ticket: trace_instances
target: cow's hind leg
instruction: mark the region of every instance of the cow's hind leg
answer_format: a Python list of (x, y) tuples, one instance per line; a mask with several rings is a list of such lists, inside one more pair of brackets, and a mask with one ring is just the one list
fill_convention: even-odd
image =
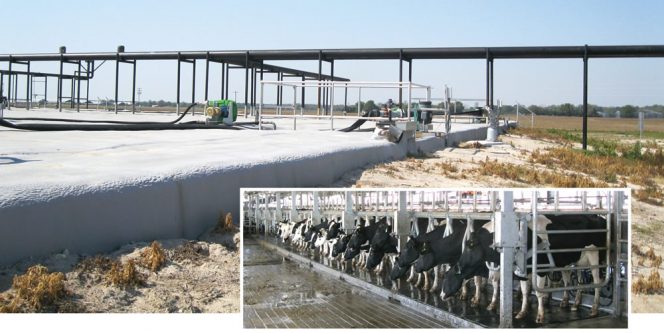
[(441, 275), (440, 271), (442, 268), (442, 266), (435, 266), (433, 269), (434, 276), (434, 280), (432, 285), (429, 291), (433, 293), (439, 286), (440, 282), (440, 275)]
[[(536, 320), (536, 323), (540, 324), (544, 323), (544, 302), (547, 295), (546, 293), (537, 291), (536, 293), (538, 301), (538, 308)], [(536, 276), (536, 281), (538, 289), (542, 289), (545, 287), (546, 283), (546, 277), (544, 276), (545, 277)]]
[(531, 282), (529, 278), (528, 280), (524, 280), (520, 281), (520, 286), (522, 297), (522, 304), (520, 312), (516, 315), (515, 319), (523, 319), (527, 315), (529, 307), (528, 304), (528, 299), (530, 292), (530, 284)]
[(459, 296), (459, 299), (462, 300), (467, 300), (468, 294), (468, 288), (467, 283), (468, 285), (469, 280), (465, 280), (462, 282), (461, 293)]
[(474, 307), (478, 306), (480, 302), (481, 295), (482, 283), (483, 280), (481, 276), (475, 276), (474, 279), (475, 289), (475, 293), (472, 299), (471, 300), (471, 306)]
[(492, 298), (491, 302), (487, 308), (487, 310), (492, 311), (496, 309), (498, 302), (500, 283), (500, 272), (498, 271), (492, 271), (489, 273), (489, 277), (491, 280), (493, 289)]
[[(568, 287), (570, 285), (571, 279), (571, 272), (569, 271), (561, 271), (564, 287)], [(568, 290), (564, 290), (563, 292), (562, 299), (560, 305), (561, 308), (565, 308), (569, 306), (569, 294)]]

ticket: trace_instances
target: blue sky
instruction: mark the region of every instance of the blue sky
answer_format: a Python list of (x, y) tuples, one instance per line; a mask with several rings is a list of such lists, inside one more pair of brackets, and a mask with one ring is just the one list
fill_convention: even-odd
[[(320, 48), (500, 46), (568, 45), (664, 44), (664, 1), (342, 1), (163, 1), (16, 1), (4, 3), (0, 31), (4, 32), (0, 53), (56, 52), (60, 45), (66, 45), (69, 52), (98, 51), (114, 51), (121, 43), (129, 51)], [(495, 62), (495, 95), (506, 103), (546, 104), (567, 102), (581, 104), (582, 64), (581, 60), (503, 60)], [(612, 59), (590, 61), (589, 101), (595, 104), (608, 105), (664, 103), (664, 59)], [(455, 97), (478, 98), (484, 96), (484, 61), (415, 61), (413, 67), (414, 82), (433, 85), (435, 96), (441, 96), (444, 84), (453, 87)], [(144, 91), (142, 99), (175, 100), (176, 62), (161, 62), (156, 64), (138, 63), (138, 85)], [(398, 77), (398, 61), (340, 61), (335, 63), (335, 74), (363, 81), (395, 81)], [(91, 98), (113, 96), (114, 65), (105, 63), (91, 85)], [(131, 66), (122, 67), (120, 99), (130, 99)], [(184, 64), (182, 91), (185, 100), (191, 99), (190, 66)], [(316, 61), (299, 62), (275, 62), (275, 64), (317, 71)], [(231, 77), (231, 90), (243, 96), (243, 74), (238, 71)], [(373, 91), (362, 96), (380, 101), (396, 95), (389, 91)], [(211, 92), (219, 91), (219, 69), (213, 65), (211, 71)], [(33, 70), (56, 71), (56, 64), (33, 64)], [(203, 87), (203, 65), (201, 61), (197, 67), (197, 87)], [(49, 89), (49, 99), (55, 98), (55, 89)], [(197, 89), (197, 99), (202, 99), (203, 91)], [(349, 92), (350, 100), (356, 98), (356, 92)], [(268, 101), (274, 95), (270, 90), (266, 95)]]

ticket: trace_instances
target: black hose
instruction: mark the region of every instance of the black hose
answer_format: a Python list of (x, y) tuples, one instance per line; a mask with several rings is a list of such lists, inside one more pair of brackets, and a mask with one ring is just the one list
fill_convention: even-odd
[[(348, 127), (341, 129), (340, 129), (337, 131), (344, 132), (350, 132), (355, 130), (361, 127), (367, 120), (363, 119), (359, 119)], [(366, 111), (360, 116), (363, 117), (367, 117), (370, 115), (370, 111)]]
[(168, 122), (136, 122), (124, 121), (102, 120), (84, 120), (78, 119), (56, 118), (14, 118), (6, 117), (2, 119), (9, 120), (15, 120), (22, 121), (26, 120), (31, 121), (43, 121), (62, 122), (85, 123), (95, 123), (118, 124), (125, 124), (130, 125), (134, 124), (138, 125), (155, 124), (173, 124), (177, 123), (188, 113), (191, 108), (198, 103), (193, 103), (176, 119), (172, 121)]
[(77, 124), (73, 125), (67, 124), (39, 124), (35, 123), (25, 124), (16, 124), (0, 119), (0, 126), (8, 127), (13, 129), (37, 131), (132, 131), (155, 130), (174, 130), (197, 129), (223, 129), (240, 130), (240, 128), (223, 124), (208, 125), (203, 123), (190, 123), (172, 124), (168, 123), (136, 124), (128, 125), (130, 124)]

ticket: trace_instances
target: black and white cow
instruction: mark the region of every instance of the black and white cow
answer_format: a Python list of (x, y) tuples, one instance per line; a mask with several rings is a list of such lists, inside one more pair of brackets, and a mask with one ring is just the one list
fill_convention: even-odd
[(386, 223), (386, 218), (382, 218), (380, 222), (374, 223), (370, 222), (368, 226), (361, 225), (360, 223), (349, 239), (346, 250), (344, 254), (344, 260), (350, 260), (360, 255), (359, 260), (355, 265), (363, 268), (366, 262), (366, 258), (370, 247), (369, 243), (379, 226)]
[[(476, 225), (466, 230), (465, 239), (462, 248), (462, 253), (457, 262), (444, 277), (443, 281), (443, 285), (440, 297), (444, 299), (452, 295), (461, 288), (463, 283), (470, 278), (476, 278), (475, 282), (476, 291), (471, 303), (478, 306), (480, 300), (479, 279), (476, 277), (487, 278), (492, 282), (493, 290), (492, 300), (487, 309), (491, 311), (495, 309), (497, 305), (499, 293), (499, 271), (495, 270), (490, 270), (489, 267), (499, 267), (500, 261), (500, 254), (492, 247), (494, 238), (493, 223), (487, 223), (483, 227), (475, 229)], [(468, 263), (475, 263), (480, 261), (482, 265), (471, 265)]]
[(386, 223), (385, 224), (381, 223), (375, 233), (370, 242), (370, 248), (366, 268), (371, 271), (377, 267), (376, 272), (380, 274), (383, 272), (385, 260), (383, 259), (388, 259), (389, 262), (393, 262), (393, 259), (398, 252), (398, 240), (394, 235), (390, 234), (391, 225)]
[[(460, 219), (453, 219), (453, 232), (448, 236), (438, 240), (423, 242), (420, 258), (414, 264), (415, 271), (419, 273), (430, 270), (436, 266), (446, 264), (451, 265), (456, 263), (461, 255), (465, 231), (467, 227), (466, 220)], [(474, 228), (479, 229), (490, 220), (477, 220), (473, 220)], [(476, 289), (479, 289), (481, 280), (476, 278)], [(466, 298), (465, 287), (461, 296), (464, 300)]]
[[(408, 240), (402, 249), (390, 274), (390, 279), (394, 281), (403, 277), (410, 270), (412, 274), (407, 281), (411, 282), (414, 278), (414, 269), (412, 265), (420, 256), (425, 242), (429, 242), (441, 239), (444, 237), (446, 230), (446, 225), (442, 225), (434, 228), (433, 230), (426, 233), (420, 233), (417, 237), (409, 236)], [(425, 279), (425, 288), (428, 287), (428, 275)], [(419, 286), (419, 279), (415, 286)], [(436, 286), (436, 282), (434, 282), (434, 289)]]
[[(598, 266), (605, 253), (604, 250), (596, 250), (600, 247), (606, 247), (606, 234), (601, 232), (567, 234), (544, 234), (538, 235), (538, 244), (547, 244), (550, 250), (584, 248), (584, 251), (552, 253), (553, 263), (550, 263), (549, 256), (542, 253), (538, 254), (537, 260), (538, 264), (549, 263), (556, 267), (583, 266)], [(447, 274), (443, 286), (444, 292), (448, 296), (457, 291), (463, 278), (472, 275), (487, 265), (486, 261), (499, 262), (496, 258), (497, 253), (491, 247), (493, 240), (493, 235), (488, 235), (478, 228), (468, 239), (465, 245), (464, 251), (455, 268), (455, 274)], [(596, 215), (578, 214), (580, 215), (538, 215), (535, 220), (538, 230), (552, 231), (557, 230), (606, 229), (606, 219)], [(528, 296), (530, 292), (531, 279), (521, 280), (522, 306), (516, 318), (524, 318), (528, 310)], [(536, 292), (538, 303), (537, 323), (544, 323), (544, 300), (547, 295), (541, 292)], [(591, 314), (595, 317), (598, 313), (600, 288), (595, 288), (595, 292)], [(544, 288), (546, 283), (546, 273), (539, 273), (535, 278), (535, 285), (540, 289)], [(599, 268), (591, 269), (594, 284), (600, 284)], [(571, 271), (562, 271), (564, 285), (568, 286), (571, 281)], [(527, 238), (528, 248), (532, 248), (532, 220), (527, 231)], [(576, 311), (581, 302), (581, 292), (578, 290), (572, 311)], [(568, 293), (564, 291), (561, 307), (566, 307), (568, 303)], [(533, 260), (529, 256), (528, 264)]]

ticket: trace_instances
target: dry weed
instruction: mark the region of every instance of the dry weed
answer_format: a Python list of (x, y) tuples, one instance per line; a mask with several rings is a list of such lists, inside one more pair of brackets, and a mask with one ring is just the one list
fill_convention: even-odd
[(124, 287), (143, 285), (145, 281), (145, 277), (137, 271), (135, 262), (131, 259), (123, 264), (118, 261), (113, 262), (109, 271), (106, 275), (107, 282), (115, 286)]
[(65, 278), (64, 274), (60, 272), (49, 273), (46, 267), (40, 265), (36, 265), (29, 268), (26, 273), (22, 275), (14, 276), (12, 283), (12, 294), (6, 299), (0, 297), (0, 313), (5, 312), (13, 313), (22, 312), (38, 312), (45, 307), (53, 305), (62, 299), (67, 295), (64, 284)]
[(150, 246), (142, 251), (140, 255), (141, 258), (139, 262), (140, 265), (147, 268), (153, 272), (157, 272), (163, 265), (166, 259), (164, 251), (159, 243), (155, 241), (153, 241)]
[(525, 166), (507, 163), (501, 163), (496, 160), (492, 161), (487, 158), (484, 162), (480, 162), (479, 167), (471, 170), (485, 176), (497, 176), (506, 179), (533, 185), (550, 185), (554, 187), (580, 187), (584, 188), (609, 187), (607, 183), (600, 181), (595, 181), (586, 176), (578, 174), (569, 174), (562, 172), (553, 172), (545, 170), (541, 170), (533, 166)]
[(653, 270), (647, 278), (645, 278), (641, 275), (633, 282), (632, 287), (632, 293), (653, 294), (661, 292), (664, 287), (664, 283), (663, 283), (659, 274), (657, 270)]

